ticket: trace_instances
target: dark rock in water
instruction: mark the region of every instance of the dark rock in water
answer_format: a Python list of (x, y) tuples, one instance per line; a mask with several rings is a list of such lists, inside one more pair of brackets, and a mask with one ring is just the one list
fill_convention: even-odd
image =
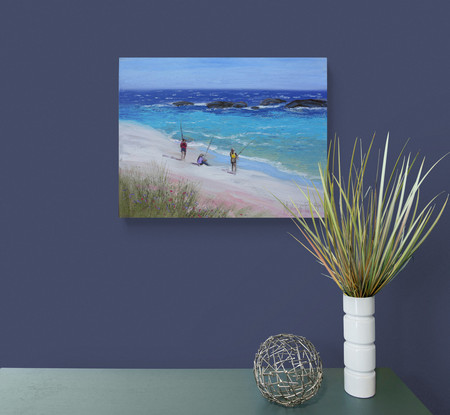
[(177, 101), (172, 104), (178, 107), (183, 106), (194, 105), (194, 103), (186, 101)]
[(233, 107), (236, 108), (243, 108), (248, 106), (246, 102), (240, 101), (235, 103), (234, 103)]
[(288, 108), (292, 108), (303, 107), (307, 108), (322, 107), (327, 107), (327, 101), (325, 100), (311, 99), (305, 99), (303, 100), (295, 100), (289, 103), (284, 107)]
[(256, 110), (260, 108), (259, 106), (253, 106), (250, 108)]
[(233, 107), (234, 103), (229, 101), (213, 101), (215, 102), (208, 103), (205, 105), (209, 108), (228, 108)]
[(282, 99), (278, 99), (266, 98), (268, 99), (264, 99), (260, 104), (260, 105), (264, 106), (276, 104), (283, 103), (287, 101)]

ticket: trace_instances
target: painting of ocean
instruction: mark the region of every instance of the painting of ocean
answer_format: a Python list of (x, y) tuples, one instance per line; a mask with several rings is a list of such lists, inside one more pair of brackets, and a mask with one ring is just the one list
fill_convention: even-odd
[[(283, 217), (290, 216), (276, 198), (288, 204), (295, 202), (305, 215), (310, 216), (302, 194), (298, 188), (320, 188), (318, 164), (325, 168), (327, 153), (327, 72), (326, 58), (121, 58), (119, 65), (119, 211), (121, 217)], [(180, 145), (183, 138), (187, 144), (184, 155)], [(231, 152), (237, 156), (235, 165), (231, 163)]]

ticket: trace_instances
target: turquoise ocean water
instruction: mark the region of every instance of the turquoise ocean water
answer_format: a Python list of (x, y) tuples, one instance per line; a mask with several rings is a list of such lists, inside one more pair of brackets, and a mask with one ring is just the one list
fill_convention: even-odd
[[(175, 141), (181, 139), (180, 124), (186, 137), (191, 139), (187, 150), (197, 147), (203, 150), (210, 145), (209, 154), (214, 164), (222, 164), (228, 167), (230, 149), (234, 148), (238, 152), (242, 151), (239, 161), (240, 167), (264, 172), (274, 177), (285, 180), (294, 180), (301, 185), (312, 181), (318, 186), (318, 163), (326, 165), (327, 143), (327, 108), (313, 108), (287, 109), (285, 104), (297, 99), (327, 99), (327, 91), (221, 90), (159, 90), (139, 91), (125, 90), (119, 92), (119, 120), (136, 122), (159, 130)], [(205, 105), (209, 102), (218, 101), (244, 102), (249, 106), (242, 108), (210, 109)], [(287, 101), (280, 104), (265, 106), (260, 106), (261, 101), (267, 98), (278, 98)], [(195, 105), (177, 107), (172, 104), (177, 101), (190, 101)], [(259, 110), (250, 108), (259, 105)]]

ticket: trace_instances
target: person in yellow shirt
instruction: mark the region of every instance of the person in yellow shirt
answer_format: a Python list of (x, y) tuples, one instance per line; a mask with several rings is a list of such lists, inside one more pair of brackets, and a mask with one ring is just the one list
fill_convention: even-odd
[(230, 155), (231, 169), (232, 173), (236, 174), (237, 166), (237, 161), (238, 155), (233, 148), (231, 148)]

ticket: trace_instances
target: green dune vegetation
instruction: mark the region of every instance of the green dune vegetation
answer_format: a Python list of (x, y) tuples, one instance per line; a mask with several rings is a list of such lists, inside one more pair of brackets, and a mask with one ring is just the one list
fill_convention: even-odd
[(249, 209), (236, 210), (219, 204), (210, 198), (205, 200), (200, 197), (200, 189), (198, 184), (185, 180), (177, 181), (170, 178), (169, 171), (162, 165), (153, 164), (148, 175), (139, 170), (119, 170), (119, 216), (123, 218), (154, 218), (158, 217), (209, 218), (240, 217), (249, 215)]

